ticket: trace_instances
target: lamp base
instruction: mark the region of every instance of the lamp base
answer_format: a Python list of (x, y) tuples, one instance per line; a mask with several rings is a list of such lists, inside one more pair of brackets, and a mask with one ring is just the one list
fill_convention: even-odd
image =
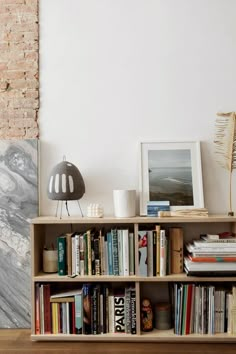
[[(57, 203), (55, 216), (60, 218), (61, 220), (62, 218), (62, 213), (63, 205), (63, 201), (65, 204), (66, 209), (67, 213), (67, 216), (70, 216), (68, 205), (68, 201), (58, 200)], [(77, 200), (79, 207), (82, 218), (84, 216), (80, 205), (79, 200)]]

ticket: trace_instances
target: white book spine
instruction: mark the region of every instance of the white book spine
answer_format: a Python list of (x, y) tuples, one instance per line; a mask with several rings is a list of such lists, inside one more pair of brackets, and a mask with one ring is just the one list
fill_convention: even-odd
[(160, 230), (160, 276), (166, 276), (166, 241), (165, 230)]
[(69, 302), (66, 302), (66, 333), (69, 334), (70, 334), (70, 319), (69, 306)]
[(130, 276), (135, 275), (135, 264), (134, 247), (134, 234), (133, 232), (129, 232), (129, 274)]
[(114, 295), (112, 294), (111, 293), (108, 297), (108, 306), (109, 310), (108, 313), (109, 329), (109, 333), (114, 333), (114, 326), (115, 322), (114, 313)]
[(129, 276), (129, 230), (127, 229), (123, 230), (122, 229), (123, 247), (123, 262), (124, 276)]
[(72, 274), (76, 274), (76, 270), (75, 272), (76, 267), (75, 262), (76, 264), (75, 259), (75, 237), (73, 237), (71, 238), (72, 242), (71, 246), (72, 250)]
[(80, 236), (76, 234), (75, 237), (75, 273), (71, 273), (74, 274), (79, 275), (80, 273), (80, 242), (79, 238)]

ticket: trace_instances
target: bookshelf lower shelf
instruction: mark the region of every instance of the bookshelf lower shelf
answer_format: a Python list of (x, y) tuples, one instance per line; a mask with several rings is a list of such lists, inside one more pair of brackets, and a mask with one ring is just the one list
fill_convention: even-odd
[(97, 335), (88, 335), (58, 334), (38, 335), (32, 334), (31, 339), (35, 341), (81, 341), (88, 342), (86, 341), (105, 342), (166, 342), (170, 343), (171, 342), (201, 342), (236, 343), (236, 336), (230, 334), (224, 333), (220, 333), (212, 335), (193, 334), (187, 335), (177, 335), (173, 333), (173, 329), (165, 331), (154, 330), (151, 332), (143, 333), (140, 335), (134, 335), (113, 333)]

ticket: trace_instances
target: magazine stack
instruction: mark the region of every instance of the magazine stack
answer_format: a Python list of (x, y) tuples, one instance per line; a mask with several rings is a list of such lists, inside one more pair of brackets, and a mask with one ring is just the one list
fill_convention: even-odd
[(185, 272), (190, 276), (231, 276), (236, 275), (236, 236), (229, 234), (221, 234), (217, 235), (207, 235), (201, 236), (201, 239), (195, 240), (190, 244), (185, 245), (189, 254), (184, 258), (184, 264)]

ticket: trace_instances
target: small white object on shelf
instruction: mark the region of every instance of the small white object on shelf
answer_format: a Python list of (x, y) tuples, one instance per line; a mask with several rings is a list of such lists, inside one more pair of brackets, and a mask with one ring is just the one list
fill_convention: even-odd
[(103, 217), (103, 207), (99, 204), (90, 204), (87, 208), (87, 217), (94, 217), (98, 218)]

